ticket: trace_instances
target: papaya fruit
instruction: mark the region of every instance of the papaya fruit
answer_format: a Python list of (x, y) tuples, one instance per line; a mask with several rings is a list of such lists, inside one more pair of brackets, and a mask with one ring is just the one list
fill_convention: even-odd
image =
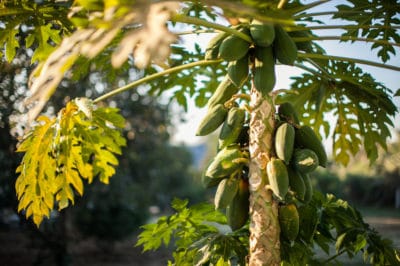
[(266, 168), (269, 184), (270, 187), (273, 193), (278, 199), (283, 200), (284, 200), (285, 197), (289, 189), (289, 179), (287, 169), (285, 164), (281, 159), (275, 158), (273, 157), (268, 163)]
[(226, 117), (228, 111), (224, 106), (223, 104), (218, 104), (208, 109), (207, 113), (201, 122), (196, 132), (197, 137), (198, 136), (204, 136), (209, 134), (216, 130), (224, 121)]
[(275, 69), (275, 60), (273, 54), (272, 47), (255, 47), (254, 78), (254, 85), (256, 89), (264, 95), (268, 95), (272, 91), (274, 87), (276, 82)]
[(233, 84), (233, 83), (227, 74), (220, 83), (211, 97), (208, 101), (208, 107), (210, 108), (218, 104), (223, 104), (230, 99), (231, 99), (232, 96), (238, 92), (239, 88)]
[(300, 124), (300, 120), (299, 119), (296, 111), (292, 104), (288, 102), (285, 102), (281, 104), (278, 109), (278, 114), (281, 120), (285, 121), (292, 124), (298, 125)]
[(293, 153), (294, 147), (295, 134), (295, 130), (293, 126), (291, 124), (287, 123), (282, 123), (277, 129), (275, 135), (275, 151), (278, 158), (282, 160), (287, 164), (289, 164), (291, 158)]
[(306, 193), (306, 189), (304, 181), (301, 175), (295, 170), (290, 167), (287, 168), (288, 173), (290, 190), (293, 192), (295, 197), (300, 200), (304, 200), (305, 195)]
[[(239, 37), (235, 35), (229, 35), (229, 36), (225, 38), (222, 42), (219, 47), (219, 56), (223, 59), (227, 61), (234, 61), (240, 59), (246, 55), (250, 47), (250, 43)], [(238, 31), (240, 31), (248, 35), (249, 35), (249, 31), (247, 28), (243, 28)]]
[(309, 149), (296, 149), (293, 154), (293, 160), (292, 158), (293, 164), (295, 169), (301, 173), (305, 173), (303, 174), (309, 173), (313, 171), (318, 167), (319, 163), (318, 157), (316, 153), (313, 151)]
[(327, 154), (324, 147), (322, 143), (316, 134), (311, 127), (305, 125), (297, 129), (295, 133), (295, 144), (297, 147), (309, 149), (315, 152), (317, 156), (319, 161), (319, 165), (323, 167), (326, 167), (327, 161)]
[(218, 142), (219, 144), (219, 149), (221, 149), (233, 143), (237, 142), (239, 136), (241, 132), (243, 124), (245, 120), (245, 110), (242, 109), (238, 107), (232, 107), (229, 111), (226, 119), (221, 129)]
[(224, 178), (219, 184), (216, 191), (214, 199), (215, 209), (224, 209), (232, 202), (233, 198), (236, 194), (239, 186), (239, 179), (237, 178)]
[(311, 244), (313, 241), (316, 230), (317, 230), (318, 222), (320, 219), (320, 215), (318, 209), (312, 204), (305, 204), (307, 205), (303, 205), (298, 208), (298, 212), (300, 217), (300, 229), (301, 227), (299, 234), (301, 238), (305, 240), (305, 242)]
[(230, 79), (234, 85), (240, 88), (246, 81), (248, 77), (249, 71), (249, 67), (248, 56), (245, 56), (237, 60), (229, 62), (227, 70), (227, 73)]
[(226, 209), (226, 213), (228, 225), (231, 227), (232, 231), (236, 231), (245, 225), (249, 217), (249, 185), (247, 180), (241, 179), (240, 178), (237, 192), (231, 202)]
[(217, 186), (223, 179), (227, 178), (229, 177), (216, 177), (207, 175), (206, 173), (207, 172), (203, 173), (201, 177), (201, 181), (203, 185), (205, 188), (209, 188)]
[(288, 65), (293, 65), (294, 62), (297, 58), (297, 47), (295, 43), (285, 30), (280, 25), (276, 25), (275, 28), (275, 38), (273, 44), (274, 55), (280, 63)]
[(221, 32), (217, 34), (216, 34), (209, 42), (205, 50), (205, 60), (213, 60), (218, 58), (219, 53), (219, 49), (220, 45), (225, 38), (229, 36), (229, 34), (225, 32)]
[(297, 208), (295, 204), (291, 203), (292, 204), (283, 205), (279, 207), (279, 212), (278, 217), (282, 235), (290, 241), (294, 241), (297, 237), (299, 233), (299, 227), (300, 221), (299, 214)]
[(211, 178), (224, 178), (230, 175), (242, 165), (233, 161), (236, 159), (243, 158), (243, 154), (240, 149), (238, 145), (232, 145), (220, 150), (217, 154), (213, 159), (207, 168), (205, 175)]
[(250, 29), (250, 34), (256, 46), (261, 46), (266, 47), (270, 46), (273, 42), (275, 37), (275, 32), (274, 27), (272, 24), (268, 23), (264, 23), (261, 21), (254, 19), (251, 23), (249, 27)]
[(311, 200), (313, 196), (313, 187), (311, 182), (310, 175), (308, 174), (300, 174), (303, 179), (305, 185), (306, 191), (305, 189), (304, 201), (305, 203), (309, 203)]

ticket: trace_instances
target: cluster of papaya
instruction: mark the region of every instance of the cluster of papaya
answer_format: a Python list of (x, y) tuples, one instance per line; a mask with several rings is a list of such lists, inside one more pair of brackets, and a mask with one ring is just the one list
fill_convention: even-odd
[(225, 32), (217, 34), (209, 43), (206, 49), (205, 56), (206, 60), (221, 58), (229, 62), (228, 67), (228, 77), (235, 87), (240, 87), (247, 80), (249, 69), (249, 62), (254, 65), (253, 75), (254, 87), (263, 94), (269, 94), (273, 89), (276, 81), (275, 72), (275, 66), (276, 60), (283, 64), (292, 65), (297, 58), (297, 46), (288, 33), (279, 25), (274, 25), (270, 23), (264, 23), (255, 19), (248, 23), (244, 23), (234, 26), (234, 29), (248, 36), (253, 41), (249, 42), (235, 35), (230, 35)]
[[(225, 32), (217, 34), (208, 44), (205, 55), (206, 60), (221, 58), (228, 62), (227, 73), (214, 92), (208, 103), (208, 111), (198, 127), (196, 135), (205, 137), (220, 128), (218, 144), (218, 152), (206, 169), (202, 177), (202, 181), (205, 187), (217, 187), (214, 200), (216, 209), (226, 210), (227, 221), (233, 231), (239, 229), (247, 222), (249, 215), (248, 150), (248, 116), (245, 108), (239, 106), (235, 97), (248, 79), (251, 71), (254, 87), (264, 95), (268, 94), (273, 90), (275, 83), (275, 62), (292, 65), (297, 57), (297, 47), (286, 31), (280, 26), (254, 20), (249, 23), (243, 23), (232, 28), (249, 37), (251, 43), (240, 37)], [(281, 186), (282, 182), (275, 182), (277, 187)], [(284, 197), (283, 193), (278, 195)]]
[[(222, 210), (226, 209), (227, 220), (232, 230), (236, 230), (242, 227), (247, 221), (249, 217), (249, 195), (248, 172), (248, 154), (246, 146), (248, 145), (248, 127), (246, 124), (246, 114), (245, 110), (235, 105), (229, 109), (223, 121), (219, 136), (218, 147), (218, 152), (206, 169), (202, 177), (202, 181), (205, 187), (217, 187), (214, 200), (216, 209)], [(207, 127), (208, 123), (202, 123), (201, 129)]]
[(297, 209), (298, 205), (305, 205), (309, 203), (313, 194), (313, 190), (310, 178), (310, 174), (319, 166), (326, 167), (327, 161), (327, 155), (322, 143), (315, 133), (309, 126), (301, 125), (297, 115), (292, 105), (288, 102), (280, 105), (278, 111), (274, 142), (276, 157), (273, 157), (269, 162), (266, 169), (270, 188), (275, 196), (281, 203), (279, 211), (279, 218), (281, 225), (282, 234), (288, 239), (292, 241), (296, 238), (299, 231), (299, 215)]

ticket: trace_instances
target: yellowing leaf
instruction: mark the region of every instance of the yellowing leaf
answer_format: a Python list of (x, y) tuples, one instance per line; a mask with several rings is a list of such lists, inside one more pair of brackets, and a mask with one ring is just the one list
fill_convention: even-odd
[(116, 155), (121, 153), (121, 149), (126, 143), (118, 129), (124, 125), (124, 120), (118, 113), (117, 108), (100, 108), (95, 110), (88, 99), (80, 99), (69, 102), (59, 113), (55, 120), (44, 117), (38, 118), (38, 125), (29, 132), (16, 151), (26, 153), (16, 171), (20, 174), (15, 185), (19, 202), (18, 211), (25, 210), (27, 219), (32, 216), (35, 224), (39, 226), (44, 217), (49, 217), (52, 210), (56, 207), (60, 210), (65, 208), (74, 203), (74, 192), (83, 195), (84, 187), (82, 178), (87, 179), (89, 183), (97, 176), (103, 183), (108, 183), (110, 178), (115, 172), (115, 166), (119, 164)]

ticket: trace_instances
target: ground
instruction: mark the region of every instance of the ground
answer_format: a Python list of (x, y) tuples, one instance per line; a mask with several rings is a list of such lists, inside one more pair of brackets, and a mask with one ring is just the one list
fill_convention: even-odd
[[(142, 253), (140, 248), (134, 248), (135, 236), (128, 240), (116, 243), (113, 249), (101, 249), (94, 239), (89, 239), (70, 245), (71, 259), (71, 266), (123, 266), (127, 265), (134, 266), (151, 266), (166, 265), (170, 253), (166, 250), (155, 252)], [(48, 250), (41, 250), (19, 230), (16, 229), (10, 230), (0, 232), (0, 265), (7, 266), (54, 265), (51, 255)], [(395, 217), (367, 216), (364, 220), (380, 232), (384, 236), (393, 240), (396, 247), (400, 249), (400, 217)], [(344, 256), (342, 260), (344, 264), (350, 266), (363, 265), (361, 258), (351, 261), (347, 260)]]

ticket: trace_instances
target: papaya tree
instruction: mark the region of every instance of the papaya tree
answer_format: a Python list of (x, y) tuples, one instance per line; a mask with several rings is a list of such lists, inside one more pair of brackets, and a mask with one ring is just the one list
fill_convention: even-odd
[[(364, 222), (359, 212), (340, 199), (313, 191), (312, 172), (318, 167), (327, 167), (327, 154), (321, 142), (321, 135), (332, 138), (333, 160), (344, 165), (363, 146), (372, 164), (377, 158), (378, 147), (385, 148), (397, 109), (393, 101), (395, 93), (362, 69), (364, 65), (399, 71), (399, 66), (387, 64), (388, 59), (395, 57), (400, 38), (398, 33), (400, 8), (397, 1), (372, 0), (368, 1), (348, 0), (326, 10), (323, 5), (328, 1), (316, 1), (306, 4), (301, 1), (124, 1), (120, 0), (30, 1), (2, 1), (0, 42), (5, 60), (12, 62), (17, 49), (30, 49), (35, 70), (31, 73), (30, 92), (25, 102), (27, 116), (18, 120), (29, 126), (17, 149), (24, 157), (16, 170), (19, 174), (15, 184), (19, 207), (37, 226), (55, 209), (61, 210), (74, 203), (75, 194), (84, 195), (84, 181), (90, 183), (96, 178), (107, 184), (114, 173), (122, 147), (126, 143), (120, 133), (124, 120), (117, 108), (101, 105), (102, 101), (125, 91), (146, 85), (146, 93), (161, 94), (169, 90), (171, 98), (186, 108), (191, 98), (199, 108), (207, 105), (207, 113), (196, 131), (196, 135), (205, 136), (220, 128), (217, 154), (205, 170), (202, 180), (206, 187), (216, 187), (215, 207), (205, 204), (187, 207), (187, 201), (175, 200), (172, 205), (178, 212), (170, 217), (162, 217), (156, 224), (146, 225), (138, 243), (146, 249), (154, 249), (176, 237), (175, 265), (281, 265), (329, 264), (345, 252), (351, 257), (360, 251), (372, 264), (393, 265), (399, 264), (399, 257), (389, 240), (383, 239)], [(64, 78), (94, 69), (108, 75), (115, 75), (118, 68), (131, 68), (134, 82), (107, 91), (100, 97), (93, 99), (83, 97), (70, 100), (55, 118), (40, 115), (47, 102)], [(338, 40), (342, 42), (367, 42), (378, 59), (374, 61), (327, 54), (322, 45), (324, 40)], [(278, 90), (275, 85), (279, 64), (303, 71), (300, 76), (294, 77), (290, 88)], [(210, 33), (216, 34), (204, 48), (198, 42), (194, 49), (188, 49), (179, 42), (179, 37), (190, 34), (196, 37)], [(335, 244), (336, 254), (320, 262), (314, 255), (313, 247), (317, 245), (329, 255), (329, 244)], [(315, 33), (332, 29), (343, 30), (336, 36), (321, 36)], [(328, 113), (333, 114), (334, 122), (325, 119)], [(220, 228), (225, 223), (231, 227), (226, 232)]]

